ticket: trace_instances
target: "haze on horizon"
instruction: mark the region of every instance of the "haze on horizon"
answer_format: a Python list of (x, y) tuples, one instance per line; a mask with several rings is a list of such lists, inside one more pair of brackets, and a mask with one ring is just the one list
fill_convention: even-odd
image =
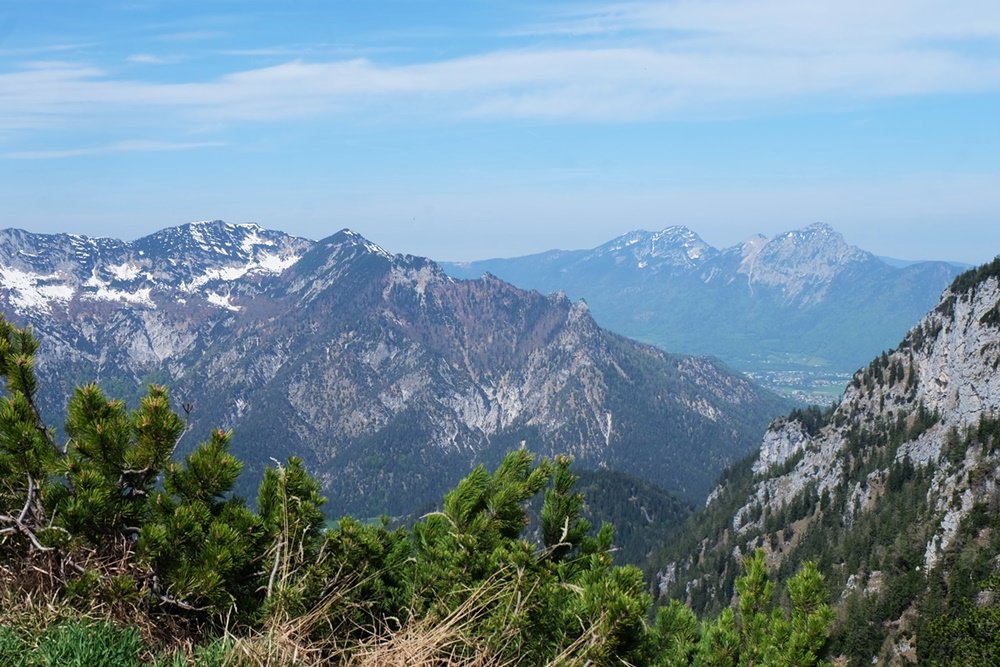
[(347, 226), (392, 250), (457, 261), (597, 245), (631, 229), (687, 225), (714, 246), (727, 247), (757, 232), (771, 235), (822, 220), (860, 247), (886, 256), (982, 263), (1000, 252), (1000, 6), (986, 0), (813, 0), (686, 0), (577, 3), (566, 0), (442, 2), (399, 0), (357, 3), (310, 0), (294, 3), (169, 0), (15, 0), (0, 5), (0, 192), (6, 211), (0, 226), (131, 238), (196, 219), (247, 221), (316, 239)]

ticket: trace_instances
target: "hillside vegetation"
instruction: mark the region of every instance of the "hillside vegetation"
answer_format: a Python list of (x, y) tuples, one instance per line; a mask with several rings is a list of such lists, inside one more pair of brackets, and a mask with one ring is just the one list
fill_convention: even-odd
[(831, 650), (849, 664), (999, 664), (1000, 658), (998, 592), (1000, 588), (1000, 493), (1000, 375), (1000, 264), (999, 260), (958, 277), (935, 308), (907, 334), (896, 350), (884, 352), (855, 374), (840, 404), (828, 410), (803, 409), (773, 423), (759, 452), (726, 471), (708, 504), (658, 556), (662, 597), (684, 601), (699, 613), (714, 614), (729, 606), (735, 581), (740, 575), (739, 555), (762, 549), (779, 582), (792, 575), (803, 562), (814, 562), (824, 576), (838, 612)]
[[(510, 452), (494, 472), (478, 466), (445, 497), (441, 509), (400, 530), (343, 517), (334, 529), (326, 529), (318, 483), (294, 457), (265, 471), (254, 507), (230, 493), (243, 465), (229, 452), (230, 433), (216, 431), (180, 462), (174, 454), (187, 429), (184, 419), (171, 409), (167, 389), (152, 385), (134, 412), (93, 385), (78, 387), (68, 405), (63, 444), (42, 420), (37, 407), (34, 360), (38, 345), (31, 333), (0, 319), (0, 372), (6, 384), (0, 408), (0, 665), (350, 664), (355, 665), (635, 665), (820, 664), (832, 612), (824, 600), (824, 582), (813, 565), (807, 563), (787, 584), (787, 608), (780, 607), (761, 552), (751, 556), (738, 583), (738, 605), (701, 624), (687, 608), (674, 603), (651, 616), (651, 598), (638, 568), (613, 565), (611, 525), (592, 531), (566, 457), (538, 460), (524, 449)], [(539, 541), (525, 539), (528, 501), (541, 494)]]

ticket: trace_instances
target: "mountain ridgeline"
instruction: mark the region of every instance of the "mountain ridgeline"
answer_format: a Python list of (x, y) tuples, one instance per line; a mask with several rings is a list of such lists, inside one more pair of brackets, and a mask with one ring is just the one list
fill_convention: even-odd
[(346, 229), (317, 243), (248, 225), (233, 225), (215, 221), (172, 228), (134, 242), (0, 231), (0, 306), (13, 322), (31, 325), (44, 344), (38, 359), (44, 410), (59, 413), (72, 386), (94, 379), (117, 395), (153, 381), (170, 383), (174, 399), (191, 409), (187, 448), (217, 426), (234, 429), (233, 450), (249, 467), (246, 484), (254, 484), (268, 461), (297, 454), (322, 481), (333, 513), (406, 514), (430, 504), (478, 462), (497, 463), (505, 452), (526, 443), (537, 453), (571, 453), (582, 467), (614, 469), (653, 481), (691, 502), (702, 501), (720, 469), (752, 448), (771, 417), (788, 409), (783, 401), (707, 359), (671, 355), (600, 329), (583, 303), (521, 290), (491, 276), (475, 280), (452, 279), (428, 259), (390, 253)]
[(548, 292), (562, 289), (573, 298), (585, 298), (599, 324), (621, 333), (675, 352), (715, 355), (739, 369), (764, 374), (780, 371), (823, 371), (847, 374), (874, 355), (896, 343), (911, 325), (932, 307), (959, 269), (945, 262), (919, 262), (896, 267), (848, 243), (828, 225), (816, 224), (769, 239), (758, 235), (728, 249), (715, 249), (686, 227), (674, 226), (658, 232), (634, 231), (590, 250), (557, 250), (521, 257), (442, 265), (453, 276), (467, 278), (489, 272), (522, 287)]
[(758, 454), (727, 470), (706, 506), (658, 556), (661, 595), (684, 599), (699, 611), (718, 610), (730, 604), (740, 556), (760, 548), (781, 577), (786, 577), (806, 559), (817, 562), (839, 607), (834, 650), (853, 665), (918, 661), (922, 664), (995, 664), (1000, 655), (1000, 610), (996, 595), (1000, 587), (1000, 491), (1000, 261), (960, 275), (936, 307), (909, 331), (895, 350), (883, 353), (855, 373), (838, 407), (803, 410), (772, 423)]

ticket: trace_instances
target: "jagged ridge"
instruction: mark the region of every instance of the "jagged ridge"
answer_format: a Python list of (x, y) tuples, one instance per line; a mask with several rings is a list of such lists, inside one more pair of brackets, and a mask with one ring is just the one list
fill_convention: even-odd
[[(782, 402), (708, 360), (672, 356), (601, 331), (582, 302), (520, 290), (492, 276), (468, 282), (450, 278), (429, 259), (389, 253), (348, 229), (315, 243), (249, 226), (216, 222), (174, 228), (134, 242), (35, 236), (27, 239), (36, 275), (56, 275), (43, 286), (75, 291), (65, 303), (49, 300), (49, 309), (18, 309), (19, 287), (0, 292), (15, 320), (31, 322), (45, 342), (38, 368), (46, 383), (46, 409), (58, 411), (71, 387), (94, 377), (119, 395), (136, 394), (147, 381), (171, 382), (177, 399), (194, 405), (192, 441), (218, 426), (236, 429), (235, 449), (249, 464), (248, 486), (269, 458), (301, 455), (326, 483), (333, 511), (407, 513), (435, 499), (477, 461), (496, 462), (503, 452), (524, 442), (543, 453), (570, 452), (586, 465), (622, 469), (658, 483), (694, 502), (704, 498), (718, 469), (751, 446)], [(148, 290), (149, 299), (88, 299), (83, 295), (93, 275), (116, 289)], [(10, 270), (27, 266), (15, 247)]]

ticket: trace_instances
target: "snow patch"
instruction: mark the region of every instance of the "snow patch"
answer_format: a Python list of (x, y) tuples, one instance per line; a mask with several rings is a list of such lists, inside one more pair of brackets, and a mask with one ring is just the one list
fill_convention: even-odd
[(20, 271), (13, 268), (1, 268), (0, 273), (0, 286), (7, 288), (10, 292), (10, 301), (13, 306), (21, 311), (38, 310), (49, 311), (53, 302), (67, 302), (73, 297), (74, 291), (72, 287), (62, 284), (46, 284), (46, 282), (59, 281), (60, 277), (55, 274), (43, 275)]
[(241, 241), (240, 248), (245, 253), (252, 253), (255, 247), (262, 246), (273, 246), (275, 243), (260, 236), (259, 229), (256, 225), (243, 225), (243, 229), (249, 229), (248, 235)]
[(224, 267), (216, 269), (210, 269), (201, 275), (194, 278), (189, 282), (182, 282), (179, 288), (184, 291), (192, 292), (206, 284), (213, 281), (234, 281), (244, 276), (253, 267), (252, 263), (247, 265), (234, 267)]
[(286, 257), (271, 253), (263, 253), (258, 260), (252, 260), (243, 266), (230, 266), (207, 270), (202, 275), (194, 277), (190, 282), (182, 282), (179, 288), (189, 293), (197, 290), (208, 283), (216, 281), (230, 282), (235, 281), (252, 272), (261, 272), (275, 274), (279, 274), (294, 264), (301, 258), (297, 255), (290, 255)]
[(392, 259), (394, 257), (384, 249), (376, 244), (369, 241), (365, 241), (364, 246), (368, 251), (375, 254), (380, 255), (388, 259)]
[(209, 292), (205, 295), (208, 302), (214, 305), (222, 307), (235, 312), (241, 310), (241, 308), (231, 303), (229, 295), (223, 295), (213, 292)]
[(133, 280), (140, 275), (141, 268), (139, 266), (126, 262), (125, 263), (109, 266), (107, 267), (107, 271), (117, 279), (121, 281), (129, 281)]
[(147, 287), (139, 289), (133, 292), (111, 288), (105, 284), (97, 281), (96, 286), (92, 278), (87, 286), (97, 288), (92, 292), (81, 292), (81, 298), (100, 301), (121, 301), (149, 307), (155, 309), (156, 305), (151, 298), (151, 288)]
[(258, 269), (274, 274), (279, 274), (296, 263), (300, 259), (300, 255), (291, 255), (284, 257), (270, 253), (263, 253), (257, 261), (256, 266)]
[(190, 234), (193, 240), (197, 243), (204, 248), (205, 244), (205, 239), (203, 233), (199, 227), (198, 223), (193, 223), (190, 228)]

